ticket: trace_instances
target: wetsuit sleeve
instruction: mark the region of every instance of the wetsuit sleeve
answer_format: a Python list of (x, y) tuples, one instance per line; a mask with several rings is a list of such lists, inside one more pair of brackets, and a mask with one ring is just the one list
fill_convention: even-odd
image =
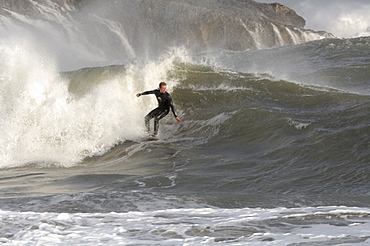
[(177, 116), (175, 112), (175, 108), (172, 101), (172, 97), (168, 94), (169, 101), (169, 105), (172, 111), (175, 118), (177, 118)]
[(150, 90), (152, 91), (146, 91), (142, 93), (139, 93), (140, 96), (143, 95), (155, 94), (155, 90)]

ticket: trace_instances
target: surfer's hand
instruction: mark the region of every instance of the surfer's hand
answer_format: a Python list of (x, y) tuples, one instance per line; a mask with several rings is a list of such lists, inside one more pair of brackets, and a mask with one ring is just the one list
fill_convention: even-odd
[(138, 93), (138, 94), (135, 95), (138, 97), (140, 97), (142, 95)]
[(183, 122), (182, 121), (179, 117), (176, 117), (176, 119), (179, 124)]

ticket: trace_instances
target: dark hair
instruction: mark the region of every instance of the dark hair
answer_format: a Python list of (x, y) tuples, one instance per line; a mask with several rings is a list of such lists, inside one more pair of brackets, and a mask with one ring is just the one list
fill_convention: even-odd
[(159, 88), (163, 87), (161, 86), (165, 86), (168, 85), (164, 82), (160, 82), (159, 84)]

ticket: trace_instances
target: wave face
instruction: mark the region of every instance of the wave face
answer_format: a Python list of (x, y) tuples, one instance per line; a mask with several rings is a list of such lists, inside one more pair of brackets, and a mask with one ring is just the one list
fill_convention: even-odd
[[(89, 27), (61, 25), (55, 30), (55, 6), (49, 1), (44, 5), (32, 0), (29, 5), (53, 17), (37, 21), (30, 15), (18, 15), (8, 9), (3, 13), (1, 33), (13, 34), (2, 38), (0, 45), (0, 220), (4, 226), (0, 229), (0, 243), (26, 245), (30, 242), (41, 242), (46, 245), (64, 245), (69, 242), (104, 244), (159, 244), (250, 244), (361, 244), (369, 242), (369, 164), (370, 156), (369, 115), (370, 103), (369, 76), (370, 38), (344, 39), (328, 39), (267, 49), (238, 51), (205, 49), (200, 51), (184, 46), (170, 45), (146, 56), (138, 56), (138, 50), (122, 36), (118, 39), (108, 38), (102, 47), (104, 36), (89, 39)], [(156, 88), (159, 81), (166, 81), (182, 124), (177, 124), (171, 114), (161, 121), (158, 141), (147, 141), (144, 131), (144, 116), (157, 105), (153, 96), (135, 97), (136, 93)], [(37, 42), (47, 32), (51, 41), (61, 33), (70, 35), (59, 43)], [(74, 20), (72, 8), (59, 17), (68, 23)], [(114, 53), (111, 44), (117, 41), (122, 49)], [(114, 23), (95, 17), (112, 28)], [(71, 43), (70, 53), (63, 55)], [(131, 50), (133, 55), (123, 55)], [(22, 29), (27, 22), (29, 29)], [(74, 61), (72, 54), (79, 54)]]
[[(136, 62), (125, 65), (87, 68), (58, 74), (49, 63), (44, 63), (42, 59), (36, 59), (40, 64), (30, 62), (30, 54), (21, 48), (9, 51), (3, 48), (3, 63), (1, 122), (2, 135), (1, 154), (3, 168), (31, 165), (42, 167), (55, 166), (69, 167), (79, 165), (131, 165), (149, 161), (155, 163), (158, 156), (167, 156), (163, 162), (174, 166), (175, 180), (178, 175), (176, 166), (181, 165), (189, 185), (197, 182), (197, 192), (207, 189), (225, 192), (237, 190), (238, 192), (272, 194), (280, 193), (296, 195), (321, 193), (363, 197), (367, 192), (369, 127), (368, 123), (369, 93), (366, 79), (369, 70), (366, 61), (369, 38), (350, 40), (326, 40), (295, 46), (277, 48), (269, 50), (238, 52), (229, 51), (201, 54), (190, 58), (183, 50), (174, 50), (157, 61), (143, 63)], [(157, 87), (157, 81), (168, 81), (178, 112), (185, 121), (179, 126), (170, 116), (163, 120), (160, 132), (160, 141), (151, 143), (143, 142), (143, 118), (148, 111), (155, 107), (155, 99), (150, 97), (135, 98), (136, 93)], [(264, 63), (270, 56), (280, 58)], [(144, 177), (142, 184), (153, 182)], [(288, 64), (291, 56), (294, 64)], [(341, 56), (335, 60), (337, 51)], [(226, 173), (228, 178), (222, 178)]]

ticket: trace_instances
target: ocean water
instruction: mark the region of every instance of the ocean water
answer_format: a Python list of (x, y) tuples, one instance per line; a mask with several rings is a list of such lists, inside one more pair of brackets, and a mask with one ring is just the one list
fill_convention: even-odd
[[(307, 43), (261, 50), (192, 52), (182, 47), (170, 47), (158, 57), (147, 57), (63, 70), (58, 59), (63, 59), (63, 52), (51, 55), (31, 42), (8, 37), (0, 43), (0, 242), (4, 245), (317, 245), (366, 245), (370, 243), (370, 122), (370, 38), (316, 40)], [(156, 88), (159, 81), (166, 81), (182, 124), (177, 124), (171, 113), (161, 121), (158, 141), (146, 141), (143, 118), (157, 103), (152, 96), (135, 97), (136, 93)]]

